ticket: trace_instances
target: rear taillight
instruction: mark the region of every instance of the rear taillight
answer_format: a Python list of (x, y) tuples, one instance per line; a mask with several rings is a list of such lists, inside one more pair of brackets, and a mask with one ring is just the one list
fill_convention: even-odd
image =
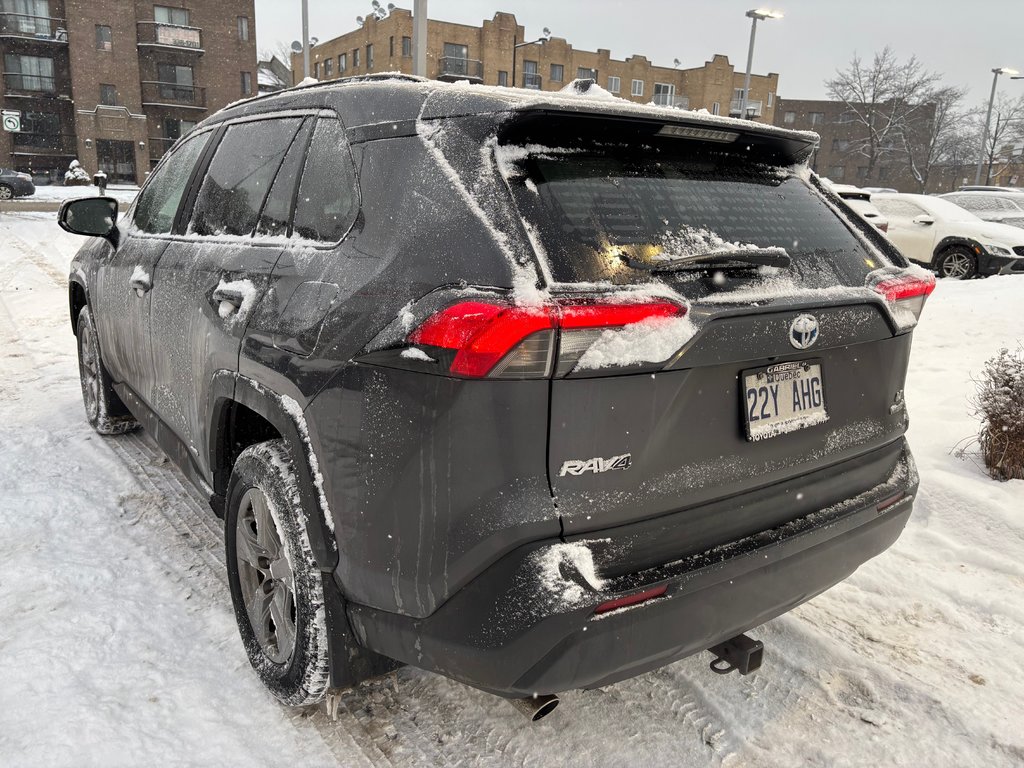
[[(911, 273), (887, 275), (872, 284), (872, 288), (884, 298), (889, 305), (894, 317), (901, 326), (913, 326), (919, 319), (928, 296), (934, 291), (936, 283), (934, 275), (923, 270), (918, 269)], [(912, 322), (908, 316), (912, 316)]]
[[(661, 324), (684, 318), (687, 308), (667, 300), (616, 303), (600, 302), (561, 302), (523, 308), (503, 301), (472, 301), (460, 302), (434, 313), (408, 335), (406, 342), (448, 369), (437, 372), (472, 378), (539, 378), (570, 373), (587, 353), (601, 343), (607, 344), (608, 331), (635, 327), (655, 333)], [(636, 357), (626, 355), (621, 366), (616, 366), (616, 360), (601, 358), (595, 367), (633, 368), (639, 362)], [(667, 358), (662, 347), (649, 356), (649, 363), (661, 363)]]
[(884, 233), (887, 233), (888, 229), (888, 223), (886, 222), (882, 222), (884, 223), (877, 224), (877, 228)]

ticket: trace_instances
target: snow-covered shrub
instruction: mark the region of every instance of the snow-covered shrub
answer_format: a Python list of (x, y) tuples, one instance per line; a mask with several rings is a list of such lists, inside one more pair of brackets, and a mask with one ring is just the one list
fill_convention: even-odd
[(978, 438), (984, 463), (990, 475), (996, 480), (1024, 479), (1024, 347), (1014, 352), (1004, 348), (997, 355), (986, 362), (974, 402), (975, 414), (982, 419), (982, 427)]
[(70, 162), (69, 167), (64, 176), (64, 186), (83, 186), (92, 184), (91, 179), (88, 174), (81, 165), (77, 159)]

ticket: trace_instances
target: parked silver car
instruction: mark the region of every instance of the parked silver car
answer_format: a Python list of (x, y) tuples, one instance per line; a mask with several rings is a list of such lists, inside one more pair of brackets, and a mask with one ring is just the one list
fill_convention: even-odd
[(993, 191), (960, 191), (939, 196), (963, 208), (984, 220), (1024, 228), (1024, 194), (1017, 192)]

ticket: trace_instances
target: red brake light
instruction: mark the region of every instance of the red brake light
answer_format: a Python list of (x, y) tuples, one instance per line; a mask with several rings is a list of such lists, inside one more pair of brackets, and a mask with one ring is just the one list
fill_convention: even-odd
[(887, 301), (893, 302), (920, 296), (928, 296), (934, 291), (936, 283), (934, 275), (928, 274), (924, 276), (912, 276), (898, 277), (881, 281), (874, 286), (874, 290), (885, 297)]
[[(684, 307), (666, 300), (657, 300), (638, 303), (572, 303), (564, 302), (533, 307), (519, 307), (503, 302), (461, 301), (432, 315), (408, 336), (407, 343), (455, 351), (449, 373), (475, 378), (505, 375), (518, 378), (550, 376), (555, 331), (589, 329), (595, 331), (626, 326), (649, 319), (683, 316), (686, 311)], [(582, 351), (577, 349), (572, 365)]]
[(595, 614), (601, 614), (642, 603), (664, 595), (667, 590), (667, 585), (661, 585), (661, 586), (608, 601), (599, 605), (595, 609)]

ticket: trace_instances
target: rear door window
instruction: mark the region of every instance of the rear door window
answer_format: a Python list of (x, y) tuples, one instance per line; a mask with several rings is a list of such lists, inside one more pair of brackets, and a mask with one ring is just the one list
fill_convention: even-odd
[(217, 148), (197, 197), (189, 229), (191, 233), (202, 235), (248, 235), (253, 232), (270, 186), (301, 123), (303, 118), (280, 118), (240, 123), (229, 126)]
[(256, 236), (267, 237), (285, 237), (288, 233), (295, 197), (296, 187), (306, 154), (313, 120), (309, 119), (295, 137), (279, 169), (263, 208), (256, 231)]
[(338, 242), (351, 226), (358, 209), (358, 199), (354, 169), (350, 158), (344, 128), (336, 118), (320, 118), (317, 122), (309, 147), (296, 201), (292, 233), (293, 237), (324, 242)]
[(537, 156), (525, 166), (532, 182), (517, 193), (528, 218), (535, 217), (553, 279), (565, 283), (604, 281), (623, 283), (647, 282), (651, 273), (628, 265), (630, 261), (652, 265), (716, 250), (747, 247), (784, 248), (793, 260), (791, 268), (809, 288), (839, 284), (862, 286), (867, 273), (880, 265), (826, 202), (801, 179), (782, 168), (757, 166), (730, 159), (708, 160), (654, 155), (617, 156), (570, 153)]

